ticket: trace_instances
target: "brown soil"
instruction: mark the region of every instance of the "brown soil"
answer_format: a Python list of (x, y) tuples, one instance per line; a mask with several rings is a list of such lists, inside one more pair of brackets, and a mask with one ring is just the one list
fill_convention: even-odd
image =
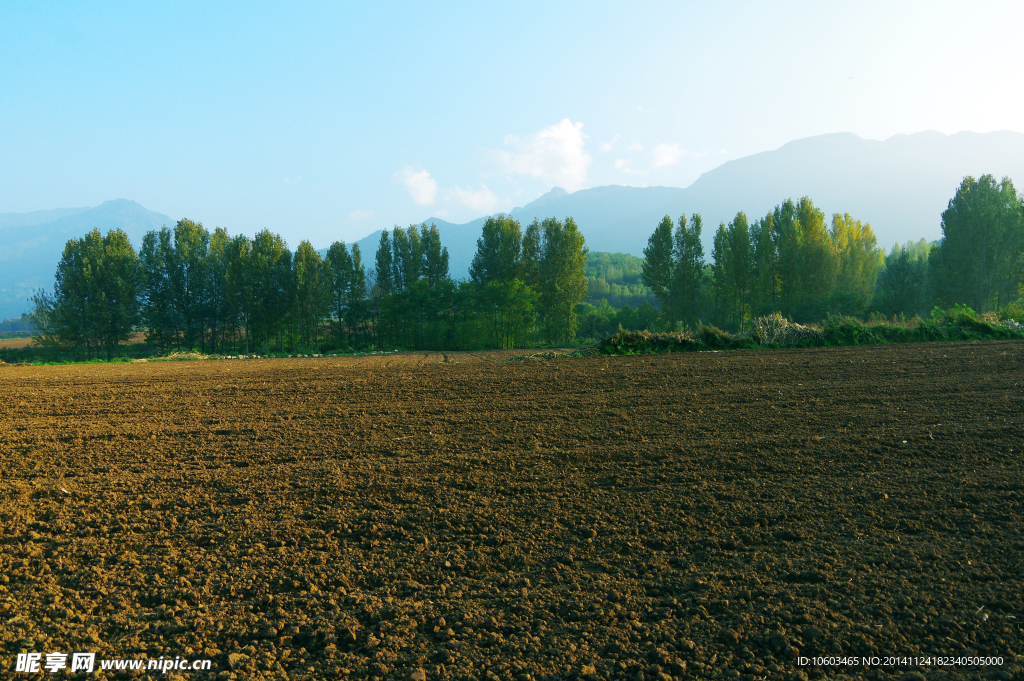
[(20, 349), (33, 345), (33, 339), (29, 337), (25, 338), (16, 338), (0, 339), (0, 349)]
[[(1024, 444), (1024, 342), (994, 342), (502, 362), (512, 354), (416, 354), (348, 359), (248, 360), (3, 368), (0, 391), (0, 663), (7, 670), (17, 652), (94, 651), (101, 657), (213, 657), (213, 672), (181, 672), (180, 678), (294, 679), (379, 678), (555, 679), (560, 678), (827, 678), (1022, 678), (1024, 554), (1021, 453)], [(861, 656), (1002, 656), (1003, 665), (989, 668), (902, 664), (864, 668)], [(799, 656), (857, 656), (857, 667), (800, 666)]]
[[(35, 344), (30, 336), (25, 338), (18, 338), (0, 339), (0, 348), (7, 349), (19, 349), (29, 347)], [(128, 340), (121, 344), (137, 344), (145, 342), (145, 333), (139, 332), (131, 334)]]

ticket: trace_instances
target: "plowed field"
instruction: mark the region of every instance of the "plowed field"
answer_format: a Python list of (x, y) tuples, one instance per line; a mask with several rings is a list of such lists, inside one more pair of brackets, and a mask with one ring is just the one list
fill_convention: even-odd
[[(0, 368), (0, 676), (12, 679), (17, 652), (93, 651), (101, 658), (211, 658), (212, 671), (170, 672), (162, 678), (313, 679), (356, 678), (489, 680), (731, 678), (1024, 678), (1024, 542), (1022, 517), (1024, 426), (1024, 342), (994, 342), (498, 362), (512, 354), (412, 354), (354, 359), (245, 360)], [(952, 666), (967, 657), (1002, 658), (995, 666)]]

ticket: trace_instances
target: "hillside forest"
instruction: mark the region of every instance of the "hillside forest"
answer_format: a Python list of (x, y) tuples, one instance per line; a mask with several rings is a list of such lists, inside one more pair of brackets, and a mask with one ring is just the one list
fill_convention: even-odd
[(320, 253), (303, 240), (293, 253), (280, 236), (266, 229), (249, 238), (188, 220), (147, 233), (137, 251), (122, 230), (94, 231), (67, 242), (56, 272), (54, 290), (36, 293), (31, 321), (39, 345), (83, 351), (87, 356), (113, 358), (132, 335), (141, 333), (158, 352), (188, 351), (255, 354), (345, 352), (395, 348), (464, 350), (572, 344), (609, 335), (619, 329), (681, 330), (701, 323), (741, 331), (762, 315), (777, 312), (796, 322), (817, 322), (829, 316), (914, 318), (937, 306), (967, 305), (980, 312), (998, 311), (1017, 319), (1024, 291), (1024, 202), (1009, 179), (965, 177), (941, 215), (943, 238), (936, 243), (911, 242), (882, 251), (870, 226), (847, 214), (832, 214), (830, 222), (809, 197), (783, 201), (766, 215), (751, 220), (742, 212), (716, 229), (709, 259), (703, 251), (701, 215), (667, 216), (654, 227), (642, 258), (622, 254), (590, 253), (573, 218), (535, 220), (525, 228), (506, 214), (485, 220), (467, 280), (456, 281), (449, 273), (447, 252), (435, 226), (422, 225), (383, 231), (373, 263), (364, 262), (358, 247), (338, 241)]

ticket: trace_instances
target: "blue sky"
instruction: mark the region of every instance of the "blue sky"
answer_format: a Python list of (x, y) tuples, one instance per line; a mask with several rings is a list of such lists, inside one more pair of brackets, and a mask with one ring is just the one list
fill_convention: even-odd
[(457, 222), (527, 203), (555, 185), (571, 190), (607, 184), (687, 186), (703, 172), (733, 158), (768, 150), (800, 137), (847, 130), (874, 140), (923, 130), (1024, 131), (1024, 40), (1024, 3), (819, 3), (464, 3), (424, 4), (3, 2), (0, 10), (0, 213), (97, 204), (111, 198), (129, 198), (175, 219), (186, 216), (239, 234), (271, 227), (295, 246), (304, 237), (319, 246), (434, 215)]

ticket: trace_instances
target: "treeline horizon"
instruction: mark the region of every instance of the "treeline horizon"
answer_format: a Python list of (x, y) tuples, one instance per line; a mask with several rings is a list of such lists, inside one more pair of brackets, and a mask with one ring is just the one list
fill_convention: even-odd
[(182, 219), (173, 227), (147, 232), (137, 254), (124, 231), (117, 229), (103, 236), (98, 229), (67, 242), (56, 272), (54, 291), (35, 293), (30, 318), (41, 346), (84, 349), (89, 356), (115, 357), (119, 345), (141, 326), (148, 342), (164, 351), (271, 353), (392, 348), (461, 350), (522, 347), (538, 342), (570, 344), (577, 334), (577, 305), (587, 297), (585, 241), (572, 218), (536, 220), (523, 231), (518, 222), (503, 215), (486, 220), (467, 282), (450, 277), (448, 253), (434, 224), (383, 231), (372, 269), (364, 265), (358, 244), (332, 243), (323, 258), (305, 239), (292, 254), (281, 236), (264, 229), (251, 238), (216, 228), (212, 233), (193, 220)]
[(896, 246), (887, 254), (879, 247), (871, 226), (845, 213), (834, 213), (830, 223), (809, 197), (782, 202), (763, 217), (750, 221), (742, 210), (728, 223), (720, 223), (714, 236), (710, 263), (705, 260), (702, 240), (703, 224), (700, 214), (664, 218), (647, 241), (641, 279), (659, 301), (661, 308), (614, 309), (592, 307), (582, 314), (581, 327), (594, 338), (613, 335), (620, 325), (628, 329), (670, 331), (708, 323), (733, 331), (749, 329), (754, 319), (778, 312), (794, 322), (817, 323), (832, 315), (862, 318), (875, 316), (912, 318), (929, 314), (933, 308), (966, 305), (980, 313), (1008, 310), (1010, 315), (1018, 318), (1024, 293), (1024, 200), (1007, 177), (998, 182), (989, 174), (977, 179), (966, 176), (940, 218), (944, 237), (931, 245), (925, 239)]
[[(679, 330), (706, 323), (737, 331), (748, 328), (755, 318), (777, 312), (797, 322), (817, 322), (831, 315), (923, 316), (934, 305), (966, 304), (981, 312), (1019, 308), (1024, 290), (1024, 202), (1009, 179), (966, 177), (942, 214), (943, 239), (933, 245), (921, 240), (882, 251), (869, 224), (836, 212), (830, 223), (809, 197), (784, 201), (765, 216), (752, 221), (742, 212), (716, 229), (710, 263), (704, 258), (701, 215), (665, 217), (652, 233), (642, 260), (623, 254), (597, 254), (589, 264), (585, 240), (572, 218), (536, 220), (525, 228), (506, 214), (486, 219), (466, 281), (450, 277), (447, 251), (434, 224), (383, 230), (372, 268), (365, 264), (357, 244), (333, 243), (323, 257), (304, 239), (293, 254), (280, 236), (265, 229), (251, 238), (216, 228), (212, 233), (190, 219), (146, 234), (137, 254), (123, 231), (93, 232), (68, 241), (56, 273), (54, 293), (37, 292), (31, 317), (39, 343), (113, 357), (135, 329), (145, 329), (146, 340), (163, 351), (271, 353), (341, 351), (388, 348), (461, 350), (573, 343), (579, 337), (607, 337), (618, 329)], [(597, 296), (614, 292), (619, 301), (644, 301), (638, 306), (593, 305)]]

